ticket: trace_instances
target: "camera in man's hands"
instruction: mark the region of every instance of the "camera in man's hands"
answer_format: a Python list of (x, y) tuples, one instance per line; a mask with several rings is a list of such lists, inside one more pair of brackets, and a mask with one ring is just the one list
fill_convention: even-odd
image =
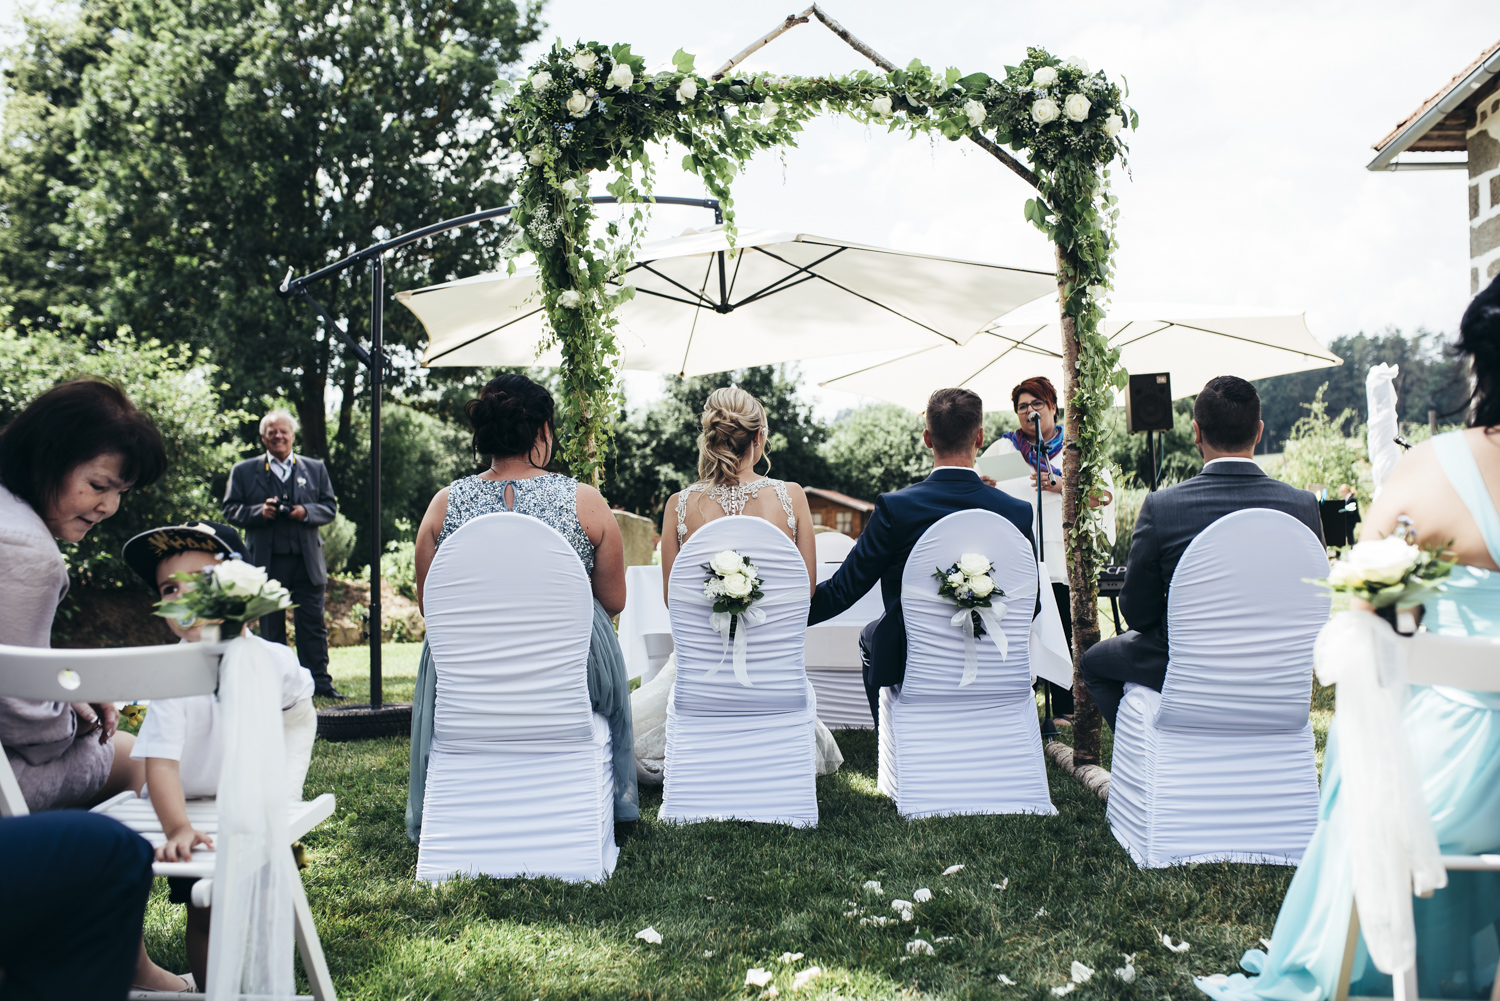
[(292, 502), (284, 498), (276, 500), (276, 513), (275, 517), (279, 519), (284, 518), (291, 518), (293, 510), (295, 506)]

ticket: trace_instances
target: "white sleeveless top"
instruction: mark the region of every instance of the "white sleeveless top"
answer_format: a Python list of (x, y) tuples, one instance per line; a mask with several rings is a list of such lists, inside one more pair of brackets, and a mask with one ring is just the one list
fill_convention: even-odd
[(680, 547), (688, 533), (685, 522), (689, 493), (705, 493), (720, 506), (727, 516), (741, 516), (749, 499), (757, 497), (760, 490), (769, 487), (774, 490), (787, 517), (787, 525), (795, 542), (797, 538), (797, 525), (791, 502), (784, 481), (767, 477), (749, 483), (730, 486), (713, 485), (701, 482), (692, 484), (679, 493), (677, 507), (677, 540)]

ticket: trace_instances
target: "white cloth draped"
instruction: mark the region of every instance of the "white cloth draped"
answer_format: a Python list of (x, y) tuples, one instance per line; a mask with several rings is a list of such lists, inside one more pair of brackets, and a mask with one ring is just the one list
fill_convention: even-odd
[(219, 690), (224, 756), (217, 798), (218, 814), (208, 981), (204, 988), (210, 1001), (227, 1001), (245, 994), (277, 1001), (294, 997), (293, 963), (295, 881), (299, 878), (290, 848), (287, 811), (287, 765), (285, 759), (281, 698), (281, 672), (270, 650), (257, 639), (241, 636), (228, 644), (221, 660)]
[(1403, 647), (1386, 621), (1366, 612), (1345, 611), (1333, 617), (1319, 635), (1315, 649), (1315, 667), (1321, 683), (1337, 685), (1338, 709), (1333, 722), (1339, 744), (1342, 786), (1336, 808), (1345, 812), (1355, 896), (1362, 931), (1372, 962), (1380, 971), (1395, 975), (1415, 967), (1416, 940), (1411, 899), (1414, 894), (1423, 896), (1448, 884), (1439, 846), (1401, 717), (1411, 692)]
[(1398, 432), (1397, 409), (1397, 394), (1393, 383), (1398, 373), (1398, 366), (1384, 363), (1369, 368), (1367, 375), (1367, 449), (1372, 468), (1375, 495), (1377, 495), (1401, 456), (1401, 450), (1394, 440)]

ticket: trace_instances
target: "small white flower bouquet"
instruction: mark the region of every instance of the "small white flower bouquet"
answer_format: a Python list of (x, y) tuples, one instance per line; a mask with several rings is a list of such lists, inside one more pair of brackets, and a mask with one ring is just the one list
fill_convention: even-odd
[(238, 559), (226, 559), (199, 572), (174, 574), (172, 578), (194, 586), (182, 589), (177, 597), (156, 603), (156, 615), (177, 620), (185, 628), (200, 622), (227, 622), (239, 625), (276, 611), (292, 607), (289, 592), (278, 581), (269, 578), (265, 570)]
[(734, 550), (725, 550), (715, 555), (709, 563), (702, 566), (708, 573), (704, 583), (704, 595), (713, 602), (713, 612), (743, 615), (754, 602), (764, 597), (760, 587), (764, 582), (759, 576), (758, 568)]
[(1440, 588), (1456, 563), (1448, 545), (1426, 548), (1418, 546), (1418, 534), (1410, 518), (1402, 515), (1393, 534), (1380, 539), (1362, 541), (1340, 550), (1327, 578), (1308, 581), (1338, 593), (1344, 593), (1367, 602), (1376, 609), (1412, 607), (1421, 604), (1428, 594)]
[[(992, 562), (984, 554), (963, 554), (959, 560), (946, 571), (938, 568), (932, 576), (939, 581), (939, 596), (950, 600), (960, 609), (990, 608), (994, 599), (1004, 599), (1006, 595), (1003, 590), (999, 589), (991, 575)], [(978, 612), (973, 612), (973, 623), (976, 637), (986, 634)]]

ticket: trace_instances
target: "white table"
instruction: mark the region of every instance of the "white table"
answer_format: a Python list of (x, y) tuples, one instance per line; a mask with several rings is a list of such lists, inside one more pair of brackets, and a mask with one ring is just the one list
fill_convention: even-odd
[(647, 635), (671, 634), (670, 623), (664, 598), (660, 565), (639, 565), (626, 567), (627, 602), (619, 617), (618, 635), (626, 663), (627, 675), (632, 678), (639, 676), (644, 683), (654, 677), (661, 665), (660, 659), (652, 666), (646, 639)]

